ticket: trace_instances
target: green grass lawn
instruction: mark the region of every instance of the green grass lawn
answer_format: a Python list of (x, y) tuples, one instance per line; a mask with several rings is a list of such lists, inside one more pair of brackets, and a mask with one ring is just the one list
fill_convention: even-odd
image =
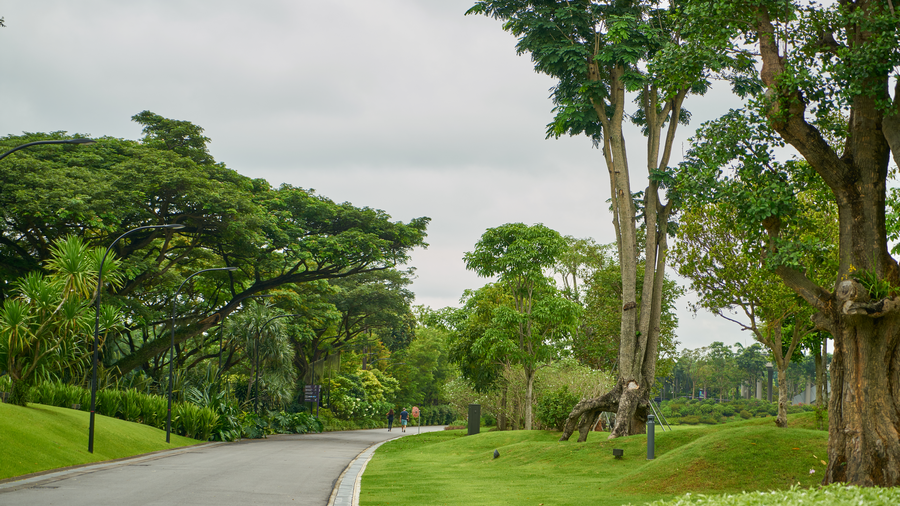
[(88, 441), (89, 413), (83, 411), (33, 404), (26, 408), (9, 404), (0, 403), (0, 480), (12, 477), (68, 466), (115, 459), (161, 450), (198, 444), (199, 441), (175, 435), (171, 435), (171, 443), (165, 443), (165, 432), (152, 427), (97, 415), (95, 419), (94, 454), (87, 452)]
[[(756, 490), (789, 489), (793, 484), (808, 487), (820, 484), (825, 466), (827, 432), (812, 430), (814, 419), (812, 412), (789, 417), (790, 428), (777, 429), (772, 418), (756, 419), (713, 426), (679, 426), (669, 433), (656, 430), (656, 460), (646, 461), (646, 435), (607, 441), (608, 433), (592, 432), (586, 443), (576, 443), (577, 433), (567, 442), (558, 442), (559, 432), (531, 431), (488, 432), (467, 438), (463, 430), (421, 434), (389, 442), (379, 448), (368, 465), (362, 480), (361, 505), (416, 504), (443, 505), (607, 505), (638, 504), (675, 497), (688, 492), (710, 494)], [(625, 457), (618, 461), (612, 455), (613, 448), (623, 448)], [(500, 450), (500, 458), (493, 459), (494, 449)]]

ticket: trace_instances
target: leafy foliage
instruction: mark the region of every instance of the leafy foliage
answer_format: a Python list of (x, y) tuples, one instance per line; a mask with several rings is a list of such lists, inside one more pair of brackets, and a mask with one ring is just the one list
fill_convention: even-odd
[(580, 399), (574, 394), (570, 392), (567, 385), (564, 386), (554, 391), (544, 393), (538, 401), (535, 411), (535, 415), (538, 421), (545, 427), (551, 427), (557, 430), (562, 430), (564, 424), (571, 410)]
[[(53, 270), (48, 276), (36, 271), (15, 282), (16, 297), (5, 300), (0, 311), (0, 362), (12, 381), (10, 402), (25, 406), (28, 388), (37, 378), (57, 378), (66, 373), (80, 374), (86, 366), (91, 349), (94, 314), (90, 303), (92, 291), (97, 283), (97, 271), (101, 257), (91, 250), (77, 237), (71, 236), (56, 242), (51, 249), (53, 257), (48, 263)], [(122, 323), (118, 311), (109, 306), (101, 308), (99, 319), (100, 330), (104, 337)], [(105, 269), (114, 274), (119, 264), (111, 259)], [(114, 275), (105, 278), (116, 280)]]

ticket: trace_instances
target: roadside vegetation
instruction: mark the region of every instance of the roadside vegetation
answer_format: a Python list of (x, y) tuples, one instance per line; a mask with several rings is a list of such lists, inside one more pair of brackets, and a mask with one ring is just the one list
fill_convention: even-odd
[(0, 402), (0, 480), (4, 479), (59, 468), (128, 457), (145, 453), (199, 444), (198, 440), (175, 435), (171, 436), (171, 442), (167, 444), (164, 430), (140, 424), (132, 423), (100, 415), (96, 417), (95, 452), (90, 454), (87, 449), (89, 414), (83, 411), (35, 404), (24, 407)]
[[(643, 504), (652, 501), (673, 499), (684, 494), (733, 494), (749, 491), (789, 490), (793, 487), (817, 488), (826, 465), (827, 432), (813, 430), (815, 423), (813, 412), (789, 416), (788, 429), (777, 429), (772, 418), (755, 419), (714, 426), (679, 426), (670, 431), (656, 430), (656, 460), (646, 460), (646, 435), (607, 440), (608, 432), (591, 432), (586, 443), (560, 442), (558, 431), (491, 431), (468, 437), (462, 429), (403, 438), (381, 445), (368, 465), (362, 481), (360, 504), (366, 506), (404, 503), (458, 505), (542, 504), (547, 506), (586, 504), (608, 505)], [(624, 449), (623, 459), (613, 458), (613, 448)], [(498, 459), (493, 457), (494, 449), (500, 453)]]

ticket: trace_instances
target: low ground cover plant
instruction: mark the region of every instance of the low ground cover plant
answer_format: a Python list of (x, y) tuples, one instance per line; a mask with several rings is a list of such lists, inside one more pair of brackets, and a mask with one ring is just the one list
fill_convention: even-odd
[(689, 494), (673, 499), (656, 501), (648, 504), (648, 506), (769, 506), (773, 505), (786, 506), (814, 505), (821, 506), (863, 505), (868, 506), (892, 506), (900, 503), (900, 488), (880, 488), (872, 487), (866, 488), (836, 484), (826, 486), (806, 489), (795, 486), (788, 490), (762, 491), (745, 492), (740, 494), (711, 495), (697, 494)]

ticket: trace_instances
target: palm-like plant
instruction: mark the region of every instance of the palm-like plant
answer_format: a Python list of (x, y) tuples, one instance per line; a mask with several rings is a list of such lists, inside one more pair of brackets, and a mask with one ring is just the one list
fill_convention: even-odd
[[(268, 398), (280, 404), (290, 402), (296, 383), (296, 372), (293, 366), (294, 348), (287, 333), (287, 326), (283, 319), (270, 320), (279, 313), (270, 306), (258, 302), (239, 314), (229, 318), (224, 325), (223, 333), (228, 344), (243, 352), (248, 368), (248, 399), (255, 389), (264, 390)], [(254, 355), (258, 345), (259, 355), (259, 385), (254, 385), (257, 371)]]
[[(97, 280), (97, 269), (101, 258), (78, 238), (71, 236), (56, 242), (53, 246), (51, 259), (47, 263), (49, 275), (33, 271), (15, 283), (16, 297), (8, 298), (0, 309), (0, 363), (12, 381), (10, 402), (25, 406), (28, 388), (36, 377), (49, 378), (59, 376), (59, 372), (86, 360), (89, 352), (88, 341), (92, 332), (93, 311), (91, 303)], [(113, 307), (101, 307), (101, 323), (104, 336), (120, 324), (121, 318)], [(114, 283), (119, 283), (118, 262), (108, 259), (103, 271), (111, 273), (107, 279)]]

